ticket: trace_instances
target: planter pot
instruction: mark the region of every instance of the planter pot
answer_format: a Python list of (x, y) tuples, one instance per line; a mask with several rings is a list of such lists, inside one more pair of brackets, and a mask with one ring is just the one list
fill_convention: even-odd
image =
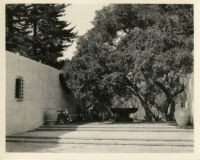
[(48, 109), (45, 113), (45, 124), (48, 125), (54, 125), (56, 123), (57, 119), (57, 117), (58, 113), (56, 109)]
[(190, 120), (190, 114), (188, 110), (189, 109), (183, 108), (178, 109), (176, 110), (174, 116), (175, 114), (175, 117), (176, 121), (179, 126), (183, 127), (187, 125), (188, 125), (188, 124)]

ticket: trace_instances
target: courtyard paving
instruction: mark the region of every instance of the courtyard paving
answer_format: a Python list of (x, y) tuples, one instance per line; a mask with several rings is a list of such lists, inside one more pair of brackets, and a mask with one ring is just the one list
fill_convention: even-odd
[(6, 151), (9, 152), (41, 152), (39, 153), (48, 152), (55, 153), (60, 152), (64, 153), (75, 152), (87, 152), (85, 153), (102, 152), (113, 153), (118, 152), (125, 153), (123, 152), (136, 153), (152, 153), (157, 152), (161, 153), (193, 152), (194, 144), (194, 136), (192, 127), (182, 128), (177, 127), (175, 123), (121, 123), (99, 122), (94, 123), (78, 124), (66, 125), (62, 125), (42, 126), (37, 129), (33, 131), (18, 134), (10, 136), (7, 136)]

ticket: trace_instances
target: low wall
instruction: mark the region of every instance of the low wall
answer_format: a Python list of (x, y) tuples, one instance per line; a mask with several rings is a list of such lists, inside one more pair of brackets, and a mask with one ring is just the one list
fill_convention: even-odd
[[(44, 123), (44, 115), (48, 108), (59, 108), (63, 106), (68, 108), (71, 115), (76, 115), (76, 111), (77, 101), (70, 96), (66, 96), (62, 89), (60, 85), (59, 78), (60, 71), (56, 69), (38, 62), (29, 59), (9, 52), (7, 52), (6, 55), (6, 135), (9, 135), (34, 129), (38, 127)], [(15, 97), (15, 81), (18, 76), (22, 77), (24, 81), (23, 90), (24, 95), (22, 100), (18, 101)]]

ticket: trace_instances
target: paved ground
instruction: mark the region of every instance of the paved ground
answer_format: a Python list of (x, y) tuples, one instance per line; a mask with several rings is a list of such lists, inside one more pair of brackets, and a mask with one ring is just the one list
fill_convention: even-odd
[(164, 123), (128, 123), (123, 124), (121, 123), (117, 123), (112, 124), (108, 122), (103, 123), (98, 123), (78, 124), (63, 126), (42, 126), (34, 131), (22, 133), (10, 136), (7, 137), (6, 150), (8, 152), (63, 152), (61, 153), (68, 152), (114, 152), (130, 152), (134, 153), (141, 152), (141, 153), (148, 152), (161, 152), (166, 153), (173, 152), (177, 153), (178, 152), (193, 152), (193, 130), (190, 126), (187, 129), (179, 128), (173, 123), (172, 124)]

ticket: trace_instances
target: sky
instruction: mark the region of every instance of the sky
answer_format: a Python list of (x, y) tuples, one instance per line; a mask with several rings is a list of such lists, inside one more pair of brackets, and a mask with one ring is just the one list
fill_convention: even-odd
[[(91, 21), (94, 19), (95, 15), (95, 11), (98, 10), (102, 9), (105, 4), (72, 4), (66, 8), (66, 14), (62, 19), (62, 20), (66, 20), (67, 22), (71, 22), (70, 28), (71, 27), (75, 26), (74, 32), (75, 31), (79, 32), (78, 33), (78, 35), (82, 35), (87, 32), (87, 30), (91, 29), (92, 27)], [(76, 41), (74, 41), (73, 45), (67, 48), (66, 51), (63, 52), (63, 58), (67, 58), (71, 59), (73, 55), (73, 53), (76, 49)]]

